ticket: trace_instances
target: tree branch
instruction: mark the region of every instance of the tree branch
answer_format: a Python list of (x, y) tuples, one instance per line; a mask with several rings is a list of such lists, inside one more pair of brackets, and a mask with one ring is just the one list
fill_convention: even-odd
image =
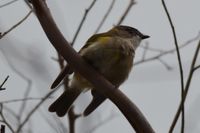
[(5, 88), (2, 88), (3, 86), (6, 82), (8, 80), (9, 76), (7, 76), (4, 80), (2, 84), (0, 86), (0, 91), (3, 90), (5, 90)]
[(0, 115), (2, 119), (2, 122), (9, 128), (12, 133), (15, 133), (13, 128), (10, 124), (6, 119), (4, 116), (3, 111), (3, 105), (4, 104), (0, 103)]
[(29, 9), (32, 9), (32, 7), (29, 1), (31, 0), (24, 0), (25, 3)]
[[(151, 61), (153, 61), (159, 59), (164, 56), (168, 54), (171, 54), (175, 52), (177, 50), (175, 49), (174, 48), (166, 51), (162, 50), (149, 47), (148, 46), (148, 50), (154, 52), (159, 52), (159, 54), (155, 55), (155, 56), (143, 59), (140, 60), (135, 62), (134, 65), (134, 66), (144, 63)], [(200, 31), (195, 37), (188, 40), (186, 42), (179, 46), (179, 50), (185, 48), (186, 46), (200, 38)], [(147, 47), (143, 46), (141, 48), (145, 49)]]
[(69, 125), (69, 133), (75, 133), (75, 123), (77, 119), (78, 118), (82, 115), (78, 114), (75, 114), (74, 110), (74, 106), (72, 106), (69, 111), (68, 113)]
[(5, 125), (1, 125), (0, 129), (0, 133), (5, 133)]
[[(164, 9), (167, 16), (168, 20), (170, 24), (173, 35), (175, 45), (177, 54), (179, 68), (181, 81), (181, 98), (183, 102), (184, 94), (184, 76), (183, 71), (181, 58), (179, 50), (178, 43), (176, 35), (176, 32), (172, 21), (166, 5), (164, 0), (160, 0), (162, 1), (162, 5)], [(181, 133), (185, 132), (184, 131), (185, 120), (185, 116), (184, 111), (185, 113), (184, 106), (184, 102), (182, 103), (183, 105), (180, 107), (182, 107), (181, 111), (182, 109), (181, 129)]]
[(10, 1), (4, 4), (0, 5), (0, 8), (2, 8), (11, 4), (14, 4), (12, 3), (19, 1), (17, 0), (13, 0), (11, 1)]
[(119, 25), (123, 22), (125, 18), (128, 14), (134, 4), (136, 4), (135, 0), (130, 0), (130, 2), (125, 11), (122, 15), (117, 24), (118, 25)]
[(110, 13), (113, 8), (115, 1), (116, 0), (112, 0), (112, 1), (108, 9), (100, 23), (94, 33), (97, 34), (95, 33), (99, 33), (98, 32), (104, 23)]
[[(1, 101), (0, 103), (4, 104), (15, 103), (16, 102), (29, 101), (38, 100), (36, 101), (41, 100), (44, 98), (42, 97), (35, 98), (33, 97), (25, 97), (27, 98), (18, 99), (14, 99), (6, 101)], [(51, 98), (50, 96), (49, 98)]]
[[(84, 133), (93, 133), (99, 128), (109, 122), (116, 118), (118, 115), (118, 114), (113, 111), (111, 111), (108, 117), (103, 120), (102, 120), (98, 123), (99, 124), (95, 126), (91, 129), (90, 129)], [(99, 116), (99, 119), (102, 119), (100, 117), (102, 116)], [(98, 120), (98, 117), (97, 118)]]
[(158, 58), (158, 61), (168, 70), (172, 70), (172, 67), (168, 64), (166, 63), (168, 62), (166, 62), (160, 58)]
[(73, 46), (75, 42), (78, 35), (79, 34), (82, 27), (88, 14), (96, 2), (98, 0), (93, 0), (93, 1), (90, 6), (86, 9), (85, 8), (85, 12), (81, 21), (76, 32), (72, 41), (71, 44)]
[(197, 66), (192, 70), (195, 71), (200, 68), (200, 65)]
[(46, 1), (40, 0), (32, 0), (32, 3), (36, 12), (39, 21), (48, 38), (52, 44), (55, 48), (72, 67), (88, 80), (93, 84), (96, 89), (111, 100), (121, 111), (130, 123), (135, 130), (136, 132), (141, 133), (152, 133), (154, 132), (150, 125), (145, 118), (138, 108), (118, 89), (117, 89), (101, 75), (97, 72), (79, 56), (76, 52), (69, 44), (58, 29), (51, 15), (45, 2)]
[(23, 127), (28, 121), (30, 118), (34, 113), (46, 100), (47, 99), (52, 95), (50, 94), (53, 94), (56, 90), (56, 89), (46, 94), (36, 106), (31, 110), (23, 121), (18, 127), (15, 133), (20, 133), (20, 132)]
[(34, 10), (30, 10), (26, 16), (17, 23), (14, 25), (9, 29), (3, 33), (0, 34), (0, 39), (1, 39), (6, 35), (17, 27), (27, 19), (33, 11)]
[(189, 89), (193, 75), (194, 72), (196, 67), (195, 66), (195, 65), (198, 55), (200, 48), (200, 40), (199, 42), (194, 55), (193, 60), (191, 65), (189, 74), (184, 91), (183, 99), (181, 101), (175, 116), (170, 128), (169, 132), (172, 133), (174, 128), (176, 124), (178, 119), (181, 112), (182, 107), (186, 99)]
[[(19, 110), (19, 114), (18, 117), (19, 115), (18, 120), (19, 125), (21, 122), (22, 117), (21, 117), (24, 111), (27, 104), (27, 100), (23, 100), (21, 106)], [(28, 84), (26, 90), (24, 93), (24, 99), (28, 99), (28, 96), (31, 90), (32, 85), (32, 81), (28, 79), (27, 78), (27, 82)]]

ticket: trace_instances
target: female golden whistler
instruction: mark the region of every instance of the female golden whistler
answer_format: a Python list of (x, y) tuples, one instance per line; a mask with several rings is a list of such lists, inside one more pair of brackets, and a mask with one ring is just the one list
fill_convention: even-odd
[[(90, 38), (79, 52), (83, 59), (88, 63), (95, 69), (100, 73), (117, 88), (126, 80), (130, 72), (133, 65), (133, 60), (135, 55), (135, 51), (138, 46), (143, 39), (149, 38), (149, 36), (143, 34), (136, 29), (128, 26), (124, 26), (116, 26), (107, 32), (94, 35)], [(56, 112), (58, 116), (64, 116), (70, 108), (74, 101), (79, 96), (81, 92), (85, 91), (87, 89), (92, 89), (93, 100), (86, 109), (83, 114), (86, 116), (95, 110), (106, 98), (101, 94), (93, 89), (93, 85), (83, 77), (77, 72), (74, 72), (74, 74), (68, 90), (66, 90), (49, 108), (49, 112)]]

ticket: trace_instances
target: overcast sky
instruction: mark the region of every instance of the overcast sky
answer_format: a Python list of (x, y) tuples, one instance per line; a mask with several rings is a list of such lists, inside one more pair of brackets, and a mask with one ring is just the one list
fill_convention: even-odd
[[(0, 69), (0, 84), (7, 75), (11, 75), (6, 85), (7, 90), (0, 93), (0, 101), (24, 97), (19, 91), (23, 92), (27, 84), (20, 76), (16, 75), (8, 65), (12, 65), (16, 70), (22, 73), (28, 78), (32, 80), (33, 84), (32, 90), (30, 96), (42, 96), (49, 91), (49, 87), (55, 77), (59, 73), (58, 65), (51, 58), (56, 56), (55, 51), (47, 39), (36, 17), (33, 13), (24, 23), (0, 40)], [(120, 87), (123, 91), (140, 109), (144, 114), (156, 132), (161, 133), (167, 132), (172, 121), (180, 100), (180, 78), (176, 54), (170, 54), (161, 59), (165, 61), (173, 68), (169, 72), (159, 61), (155, 61), (137, 65), (135, 67), (131, 73), (129, 79)], [(148, 40), (149, 46), (155, 48), (165, 50), (172, 49), (175, 47), (171, 30), (165, 13), (161, 4), (161, 0), (155, 0), (151, 1), (143, 0), (138, 0), (136, 5), (134, 5), (123, 23), (124, 25), (128, 25), (139, 29), (141, 32), (151, 36)], [(200, 0), (183, 1), (179, 0), (167, 0), (167, 5), (173, 21), (176, 31), (179, 45), (196, 36), (200, 30), (200, 25), (199, 10)], [(68, 41), (71, 41), (86, 9), (90, 5), (91, 0), (60, 0), (47, 0), (50, 9), (60, 29)], [(200, 119), (199, 115), (200, 105), (200, 92), (199, 88), (200, 74), (200, 69), (194, 74), (188, 98), (186, 102), (186, 132), (195, 133), (200, 132)], [(81, 31), (75, 43), (75, 49), (78, 51), (84, 44), (87, 39), (93, 34), (112, 0), (98, 0), (88, 15)], [(0, 9), (0, 32), (3, 32), (16, 23), (27, 14), (29, 10), (22, 0), (19, 0), (13, 4)], [(130, 133), (133, 131), (131, 127), (113, 104), (108, 101), (96, 112), (96, 115), (100, 113), (104, 119), (104, 113), (101, 113), (107, 107), (117, 113), (117, 117), (111, 121), (99, 128), (95, 133), (109, 132), (122, 133), (120, 132)], [(129, 3), (129, 0), (116, 0), (114, 7), (104, 25), (99, 31), (102, 32), (109, 30), (118, 20)], [(198, 42), (199, 41), (195, 41), (181, 51), (181, 56), (183, 63), (185, 80), (186, 80), (190, 66), (194, 51)], [(34, 117), (33, 127), (47, 127), (40, 130), (37, 129), (33, 132), (50, 132), (47, 126), (43, 120), (39, 125), (40, 114), (38, 112)], [(78, 121), (79, 126), (78, 133), (84, 130), (87, 133), (83, 126), (85, 121), (90, 118), (85, 118)], [(136, 53), (136, 57), (135, 62), (141, 59), (143, 49), (139, 48)], [(157, 54), (150, 51), (147, 55), (149, 57)], [(9, 1), (7, 0), (0, 0), (0, 5)], [(47, 107), (42, 111), (47, 113)], [(49, 100), (47, 106), (53, 100)], [(96, 117), (94, 113), (91, 119)], [(197, 64), (200, 64), (200, 57)], [(84, 94), (81, 98), (88, 95)], [(76, 104), (79, 104), (78, 99)], [(179, 132), (178, 127), (176, 132)], [(141, 44), (144, 45), (145, 41)]]

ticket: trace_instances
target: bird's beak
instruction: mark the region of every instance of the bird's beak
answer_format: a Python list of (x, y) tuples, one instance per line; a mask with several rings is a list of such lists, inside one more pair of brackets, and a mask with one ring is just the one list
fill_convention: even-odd
[(150, 37), (151, 36), (145, 35), (144, 36), (143, 34), (142, 39), (146, 39)]

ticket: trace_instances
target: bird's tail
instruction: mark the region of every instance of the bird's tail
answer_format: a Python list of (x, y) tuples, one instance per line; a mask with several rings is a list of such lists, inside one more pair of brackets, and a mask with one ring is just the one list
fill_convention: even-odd
[(81, 90), (72, 88), (71, 90), (71, 88), (69, 89), (64, 92), (63, 93), (55, 102), (50, 105), (49, 110), (51, 112), (56, 112), (57, 115), (61, 117), (65, 115), (68, 111), (73, 103), (79, 95), (81, 92)]
[(90, 104), (88, 105), (83, 114), (84, 116), (88, 116), (90, 114), (101, 104), (106, 100), (106, 97), (105, 97), (101, 94), (97, 92), (94, 90), (92, 90), (93, 99), (92, 100)]

